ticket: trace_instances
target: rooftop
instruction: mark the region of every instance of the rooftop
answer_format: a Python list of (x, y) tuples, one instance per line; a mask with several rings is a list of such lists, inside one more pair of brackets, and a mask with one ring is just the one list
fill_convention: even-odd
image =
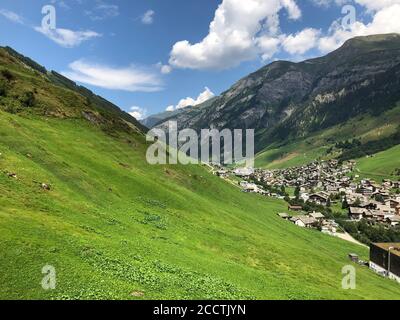
[(374, 243), (374, 245), (386, 251), (389, 251), (389, 248), (393, 248), (390, 250), (391, 254), (394, 254), (400, 257), (400, 243)]

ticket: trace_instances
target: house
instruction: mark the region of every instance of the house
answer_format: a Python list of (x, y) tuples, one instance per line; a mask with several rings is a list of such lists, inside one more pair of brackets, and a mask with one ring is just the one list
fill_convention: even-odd
[(251, 168), (237, 168), (239, 169), (235, 169), (234, 172), (235, 175), (241, 177), (248, 177), (254, 173), (254, 170)]
[(289, 220), (291, 217), (289, 214), (285, 213), (278, 213), (278, 216), (283, 219), (285, 220)]
[(288, 208), (288, 210), (293, 211), (300, 211), (302, 210), (302, 206), (298, 206), (294, 205), (295, 206), (289, 205)]
[(394, 199), (390, 199), (386, 201), (386, 205), (389, 206), (391, 207), (389, 208), (396, 209), (399, 205), (400, 207), (400, 201), (398, 201)]
[(364, 214), (367, 210), (363, 208), (354, 207), (350, 207), (349, 210), (349, 217), (350, 219), (359, 221), (360, 220), (364, 217)]
[(329, 196), (325, 196), (325, 194), (319, 193), (315, 194), (311, 194), (309, 197), (309, 201), (310, 201), (319, 205), (326, 205), (328, 202)]
[(393, 216), (387, 217), (386, 220), (391, 226), (396, 226), (400, 224), (400, 216), (395, 215)]
[(313, 211), (315, 212), (309, 213), (309, 216), (317, 220), (321, 220), (325, 218), (325, 217), (322, 213), (318, 212), (317, 212)]
[(369, 265), (372, 270), (384, 276), (397, 281), (400, 283), (400, 243), (374, 243), (370, 245), (370, 261)]
[(305, 228), (311, 228), (317, 224), (317, 220), (309, 216), (304, 215), (300, 215), (292, 218), (290, 220), (296, 224), (297, 226)]

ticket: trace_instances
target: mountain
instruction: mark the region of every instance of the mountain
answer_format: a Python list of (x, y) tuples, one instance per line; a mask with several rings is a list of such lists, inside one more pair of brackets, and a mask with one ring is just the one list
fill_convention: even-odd
[[(323, 57), (297, 63), (285, 61), (274, 62), (240, 80), (227, 91), (223, 93), (208, 106), (197, 111), (189, 110), (180, 113), (171, 118), (177, 121), (180, 128), (192, 128), (196, 130), (210, 127), (220, 129), (226, 128), (255, 129), (256, 135), (256, 150), (261, 151), (277, 148), (302, 141), (315, 134), (339, 125), (353, 123), (360, 116), (376, 118), (396, 107), (400, 100), (400, 34), (387, 34), (355, 38), (348, 41), (339, 49)], [(396, 122), (389, 120), (385, 125), (393, 126)]]
[[(400, 299), (400, 286), (394, 282), (380, 277), (363, 266), (354, 265), (357, 271), (357, 289), (341, 290), (342, 268), (350, 263), (348, 253), (357, 253), (364, 260), (369, 256), (367, 248), (310, 230), (304, 230), (279, 218), (276, 213), (287, 210), (285, 202), (242, 192), (236, 187), (213, 175), (206, 166), (184, 165), (155, 166), (147, 164), (146, 155), (147, 145), (142, 131), (133, 118), (129, 121), (100, 97), (88, 97), (87, 90), (55, 81), (52, 74), (38, 71), (29, 60), (20, 57), (3, 48), (0, 52), (0, 189), (0, 298), (7, 299), (269, 299)], [(54, 267), (56, 272), (56, 289), (44, 290), (41, 285), (47, 266)]]
[(209, 107), (215, 100), (215, 98), (212, 98), (198, 105), (194, 106), (188, 106), (184, 108), (171, 111), (167, 111), (160, 113), (152, 115), (142, 120), (141, 123), (148, 128), (152, 128), (157, 126), (161, 124), (170, 119), (172, 120), (182, 115), (182, 117), (192, 117), (205, 108)]
[[(1, 56), (4, 64), (19, 64), (31, 70), (36, 78), (44, 81), (43, 89), (52, 88), (57, 88), (58, 92), (55, 93), (57, 100), (61, 99), (65, 96), (65, 101), (73, 101), (72, 94), (80, 100), (84, 100), (84, 103), (75, 103), (83, 107), (79, 109), (75, 108), (73, 112), (73, 116), (81, 116), (104, 127), (107, 125), (114, 126), (116, 125), (115, 121), (118, 121), (120, 126), (128, 126), (144, 133), (147, 129), (128, 113), (124, 112), (120, 108), (84, 87), (78, 85), (55, 71), (47, 71), (46, 68), (31, 59), (26, 57), (9, 47), (0, 48)], [(32, 96), (36, 101), (35, 108), (30, 109), (36, 112), (61, 116), (71, 115), (71, 109), (62, 109), (57, 105), (57, 101), (50, 103), (46, 99), (47, 91), (43, 90), (39, 92), (32, 92), (33, 83), (29, 83), (26, 88), (18, 88), (17, 93), (21, 96), (27, 95)], [(13, 112), (18, 112), (22, 110), (26, 107), (23, 103), (18, 104), (12, 103)], [(2, 82), (0, 86), (6, 91), (9, 84)], [(21, 98), (15, 100), (21, 102)], [(59, 88), (65, 89), (62, 92)], [(15, 92), (16, 87), (12, 88)]]

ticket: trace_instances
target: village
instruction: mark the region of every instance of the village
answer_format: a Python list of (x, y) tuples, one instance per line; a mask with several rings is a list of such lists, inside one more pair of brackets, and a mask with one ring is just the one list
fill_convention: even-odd
[[(223, 178), (234, 177), (241, 180), (238, 183), (243, 192), (258, 193), (265, 196), (284, 199), (289, 203), (287, 212), (277, 213), (281, 218), (290, 221), (300, 227), (315, 228), (327, 234), (335, 235), (340, 228), (335, 220), (327, 218), (323, 213), (314, 211), (304, 212), (302, 204), (306, 203), (315, 205), (319, 208), (336, 207), (346, 212), (349, 221), (366, 221), (372, 225), (379, 224), (388, 228), (400, 225), (400, 181), (384, 180), (380, 183), (369, 179), (364, 179), (355, 173), (355, 161), (340, 164), (336, 159), (328, 161), (316, 161), (303, 166), (277, 170), (271, 170), (244, 168), (229, 170), (221, 167), (215, 170), (215, 174)], [(292, 195), (287, 191), (292, 190)]]
[[(307, 165), (284, 169), (270, 170), (246, 168), (238, 168), (230, 170), (214, 164), (213, 172), (218, 176), (231, 182), (235, 181), (243, 192), (254, 193), (285, 200), (288, 204), (288, 212), (276, 212), (277, 216), (301, 228), (308, 228), (358, 244), (365, 245), (351, 236), (340, 223), (351, 224), (364, 223), (372, 228), (382, 230), (400, 230), (400, 181), (384, 180), (379, 183), (373, 180), (361, 177), (355, 172), (356, 162), (339, 163), (336, 159), (327, 161), (315, 161)], [(349, 252), (349, 257), (352, 262), (365, 266), (384, 277), (387, 277), (400, 283), (400, 240), (392, 241), (367, 241), (370, 248), (370, 262), (364, 262), (355, 254)], [(332, 208), (342, 213), (339, 220), (331, 216)]]

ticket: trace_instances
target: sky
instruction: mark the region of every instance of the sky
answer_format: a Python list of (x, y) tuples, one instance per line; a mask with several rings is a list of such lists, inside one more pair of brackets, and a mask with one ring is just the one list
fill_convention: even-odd
[(49, 70), (55, 70), (109, 100), (139, 119), (157, 113), (199, 104), (228, 89), (241, 78), (276, 60), (298, 61), (322, 55), (338, 48), (349, 38), (371, 34), (400, 32), (400, 0), (187, 0), (0, 0), (0, 46), (9, 46), (43, 65)]

